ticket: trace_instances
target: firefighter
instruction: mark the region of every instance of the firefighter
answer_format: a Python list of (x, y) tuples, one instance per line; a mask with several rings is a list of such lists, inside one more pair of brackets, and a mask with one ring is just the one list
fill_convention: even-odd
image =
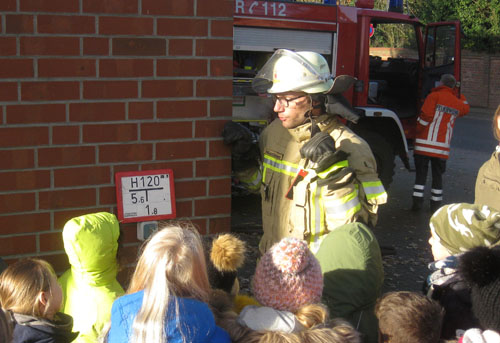
[(340, 122), (335, 113), (328, 113), (328, 95), (334, 87), (334, 78), (331, 74), (326, 60), (320, 54), (313, 52), (294, 52), (280, 48), (273, 54), (254, 79), (253, 86), (257, 93), (271, 93), (277, 118), (264, 130), (259, 138), (261, 164), (256, 164), (251, 147), (252, 133), (238, 123), (228, 122), (223, 133), (225, 144), (232, 145), (233, 169), (241, 182), (254, 191), (260, 190), (262, 201), (263, 234), (259, 246), (261, 253), (265, 252), (275, 243), (288, 236), (307, 240), (312, 251), (316, 253), (322, 240), (328, 232), (341, 225), (358, 221), (372, 226), (376, 225), (378, 205), (386, 202), (387, 194), (376, 172), (376, 161), (367, 143)]
[(424, 193), (427, 176), (428, 166), (430, 161), (432, 173), (432, 180), (430, 206), (431, 211), (435, 212), (441, 205), (443, 193), (442, 176), (446, 168), (446, 162), (449, 156), (450, 150), (450, 146), (454, 125), (457, 118), (464, 116), (469, 112), (470, 107), (463, 95), (457, 96), (455, 92), (456, 80), (454, 76), (450, 74), (442, 74), (438, 87), (432, 89), (430, 93), (426, 98), (417, 121), (414, 155), (416, 174), (415, 182), (413, 190), (413, 200), (412, 211), (418, 211), (422, 208), (424, 197)]

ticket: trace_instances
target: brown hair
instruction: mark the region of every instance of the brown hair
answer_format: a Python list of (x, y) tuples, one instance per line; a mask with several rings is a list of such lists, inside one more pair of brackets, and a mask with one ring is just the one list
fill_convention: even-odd
[(500, 105), (499, 105), (494, 115), (492, 124), (493, 130), (494, 135), (497, 140), (500, 141), (500, 129), (498, 123), (498, 119), (500, 116)]
[(9, 266), (0, 276), (0, 305), (5, 310), (10, 310), (17, 313), (39, 317), (45, 317), (46, 313), (50, 306), (51, 297), (49, 297), (48, 302), (43, 313), (41, 312), (39, 298), (40, 292), (50, 292), (52, 281), (56, 275), (51, 265), (47, 262), (41, 259), (27, 258), (19, 261)]
[(13, 326), (13, 322), (12, 315), (9, 311), (5, 312), (4, 311), (1, 307), (0, 310), (0, 342), (2, 343), (7, 342), (11, 342), (12, 338)]
[(379, 343), (401, 343), (406, 342), (435, 343), (439, 342), (444, 312), (443, 308), (436, 302), (420, 294), (412, 292), (402, 291), (386, 293), (378, 300), (375, 309), (375, 314), (379, 321)]

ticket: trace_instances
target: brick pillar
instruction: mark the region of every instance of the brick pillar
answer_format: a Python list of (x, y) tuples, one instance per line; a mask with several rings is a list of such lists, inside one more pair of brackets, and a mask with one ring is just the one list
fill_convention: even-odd
[[(232, 22), (233, 0), (193, 0), (171, 1), (143, 0), (56, 0), (44, 1), (22, 0), (1, 0), (0, 5), (0, 244), (3, 257), (9, 261), (25, 256), (43, 256), (60, 272), (68, 266), (62, 244), (61, 231), (65, 222), (74, 216), (99, 211), (116, 212), (114, 177), (115, 172), (172, 168), (174, 173), (177, 212), (179, 218), (194, 220), (203, 234), (230, 230), (230, 152), (222, 143), (220, 135), (224, 122), (231, 118), (232, 74)], [(121, 225), (125, 236), (125, 246), (133, 253), (138, 244), (134, 225)]]
[(489, 97), (488, 108), (496, 109), (500, 104), (500, 78), (497, 76), (500, 75), (500, 55), (490, 56), (490, 65), (489, 63), (490, 68), (489, 91)]

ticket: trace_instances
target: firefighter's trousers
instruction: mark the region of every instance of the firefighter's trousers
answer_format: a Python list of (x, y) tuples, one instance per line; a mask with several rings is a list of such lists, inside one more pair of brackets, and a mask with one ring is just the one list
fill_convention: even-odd
[(420, 209), (424, 200), (425, 188), (429, 163), (431, 164), (432, 179), (431, 190), (431, 200), (430, 198), (431, 210), (434, 212), (441, 205), (443, 193), (443, 175), (446, 169), (446, 160), (440, 158), (417, 154), (414, 154), (414, 158), (416, 171), (416, 176), (413, 191), (413, 209)]

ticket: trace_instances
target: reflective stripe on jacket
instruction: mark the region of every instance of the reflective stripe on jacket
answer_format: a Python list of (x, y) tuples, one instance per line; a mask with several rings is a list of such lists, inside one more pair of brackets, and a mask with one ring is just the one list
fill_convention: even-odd
[(470, 107), (462, 94), (459, 100), (452, 89), (446, 86), (440, 86), (431, 90), (431, 92), (427, 97), (422, 107), (420, 115), (417, 120), (417, 124), (415, 146), (415, 153), (445, 159), (449, 157), (451, 139), (456, 118), (466, 115), (469, 111)]
[[(343, 224), (359, 220), (376, 225), (378, 205), (386, 202), (387, 195), (376, 173), (376, 162), (367, 143), (338, 121), (334, 116), (322, 115), (317, 120), (318, 127), (323, 131), (328, 131), (336, 143), (336, 148), (348, 152), (348, 158), (344, 165), (331, 166), (332, 169), (316, 175), (301, 157), (299, 151), (303, 144), (310, 139), (310, 122), (288, 131), (277, 118), (263, 132), (259, 142), (263, 161), (261, 194), (262, 198), (262, 216), (264, 233), (259, 246), (260, 250), (264, 252), (284, 237), (292, 236), (302, 239), (307, 238), (311, 243), (319, 242), (319, 238), (333, 228)], [(348, 167), (353, 170), (339, 178), (320, 187), (317, 182), (321, 177), (326, 178), (338, 168)], [(293, 200), (285, 197), (300, 169), (308, 172), (307, 176), (292, 188)], [(239, 179), (255, 182), (259, 176), (255, 169), (238, 174)], [(335, 184), (343, 185), (339, 189), (335, 189)], [(341, 184), (349, 179), (346, 185)]]
[[(313, 170), (309, 170), (309, 175), (294, 188), (294, 206), (292, 209), (292, 216), (293, 222), (296, 226), (296, 230), (303, 233), (304, 238), (308, 241), (311, 250), (314, 254), (318, 250), (322, 240), (326, 235), (333, 228), (362, 219), (363, 221), (367, 221), (366, 214), (362, 209), (359, 197), (358, 186), (352, 179), (354, 175), (352, 170), (347, 170), (338, 177), (330, 180), (328, 185), (320, 186)], [(342, 184), (342, 187), (335, 189), (330, 189), (330, 184)]]
[(247, 190), (253, 193), (257, 193), (260, 189), (262, 181), (262, 174), (260, 169), (256, 167), (246, 171), (240, 172), (238, 174), (238, 178), (239, 180), (244, 186)]

